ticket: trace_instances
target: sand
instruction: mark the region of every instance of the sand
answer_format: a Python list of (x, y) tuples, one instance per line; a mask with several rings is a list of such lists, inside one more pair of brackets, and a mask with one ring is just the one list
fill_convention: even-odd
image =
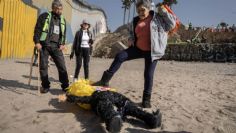
[[(152, 96), (152, 108), (146, 110), (150, 112), (159, 108), (163, 114), (163, 123), (161, 128), (152, 129), (148, 129), (145, 124), (131, 117), (124, 123), (121, 133), (185, 133), (189, 132), (198, 133), (236, 133), (236, 64), (230, 63), (185, 62), (165, 61), (159, 61), (155, 72)], [(0, 60), (0, 132), (3, 133), (85, 133), (105, 133), (106, 129), (103, 121), (91, 111), (87, 111), (82, 109), (76, 105), (68, 103), (60, 103), (57, 99), (58, 95), (63, 93), (60, 88), (60, 84), (58, 81), (58, 74), (55, 65), (51, 65), (49, 69), (49, 73), (51, 84), (51, 89), (49, 93), (45, 94), (38, 94), (37, 87), (37, 67), (34, 67), (31, 86), (27, 86), (29, 74), (30, 59), (16, 59), (14, 60)], [(120, 69), (113, 78), (110, 83), (112, 87), (117, 88), (117, 91), (125, 95), (137, 103), (141, 102), (143, 89), (143, 78), (144, 62), (143, 59), (126, 62), (122, 65)], [(111, 59), (106, 59), (92, 58), (90, 65), (90, 79), (94, 81), (99, 80), (104, 70), (108, 68), (112, 61)], [(73, 74), (75, 67), (75, 60), (71, 61), (66, 56), (66, 62), (69, 76)], [(83, 77), (83, 70), (82, 68), (80, 77)]]

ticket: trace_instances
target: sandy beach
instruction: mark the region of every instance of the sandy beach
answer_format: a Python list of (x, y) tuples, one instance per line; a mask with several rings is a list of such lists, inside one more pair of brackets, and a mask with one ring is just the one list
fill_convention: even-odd
[[(236, 63), (223, 63), (191, 62), (159, 61), (155, 73), (152, 96), (152, 108), (146, 110), (151, 112), (153, 110), (160, 109), (163, 115), (163, 122), (161, 128), (153, 129), (148, 129), (146, 125), (140, 121), (130, 117), (124, 122), (121, 133), (186, 133), (190, 132), (197, 133), (236, 133)], [(58, 74), (55, 65), (51, 65), (49, 69), (49, 73), (51, 84), (51, 89), (49, 93), (45, 94), (39, 94), (37, 90), (37, 66), (33, 70), (33, 76), (31, 86), (27, 86), (28, 82), (30, 66), (30, 59), (15, 59), (13, 60), (0, 60), (0, 132), (3, 133), (91, 133), (106, 133), (105, 124), (93, 112), (82, 109), (76, 105), (68, 103), (59, 103), (57, 100), (58, 95), (63, 93), (60, 88), (60, 84), (58, 80)], [(140, 59), (124, 63), (110, 82), (111, 87), (116, 88), (118, 92), (122, 93), (137, 103), (141, 102), (143, 89), (143, 80), (144, 60)], [(104, 70), (108, 68), (113, 59), (108, 59), (92, 58), (90, 64), (90, 80), (95, 81), (100, 79)], [(75, 67), (75, 60), (71, 61), (66, 56), (66, 63), (69, 76), (73, 75)], [(82, 67), (80, 77), (83, 77), (83, 69)]]

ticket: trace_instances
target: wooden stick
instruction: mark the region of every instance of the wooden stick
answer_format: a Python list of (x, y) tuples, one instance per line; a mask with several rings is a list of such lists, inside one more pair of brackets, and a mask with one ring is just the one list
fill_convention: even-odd
[(34, 55), (34, 51), (31, 59), (30, 68), (30, 72), (29, 76), (28, 85), (30, 86), (31, 81), (32, 77), (33, 65)]
[(38, 93), (41, 94), (40, 91), (40, 61), (41, 63), (40, 58), (41, 52), (40, 54), (41, 50), (38, 50)]

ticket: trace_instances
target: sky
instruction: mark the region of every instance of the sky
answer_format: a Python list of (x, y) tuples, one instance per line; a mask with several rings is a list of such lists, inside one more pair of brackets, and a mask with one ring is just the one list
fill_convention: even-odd
[[(220, 22), (225, 22), (231, 26), (233, 25), (231, 24), (236, 24), (236, 0), (178, 0), (178, 4), (173, 6), (173, 9), (175, 13), (183, 24), (187, 25), (190, 21), (191, 22), (193, 26), (204, 26), (208, 27), (212, 26), (216, 27)], [(121, 0), (85, 0), (89, 3), (97, 6), (103, 8), (106, 13), (107, 17), (108, 27), (113, 31), (117, 28), (123, 24), (123, 17), (124, 11), (122, 7), (122, 3)], [(153, 3), (158, 3), (162, 1), (160, 0), (152, 0), (155, 2)], [(133, 9), (131, 15), (131, 17), (133, 17)]]

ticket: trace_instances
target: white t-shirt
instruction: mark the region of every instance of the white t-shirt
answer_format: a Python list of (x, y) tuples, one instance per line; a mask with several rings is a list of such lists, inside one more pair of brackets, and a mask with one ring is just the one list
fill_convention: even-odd
[(81, 47), (84, 48), (89, 48), (90, 47), (89, 44), (89, 36), (87, 30), (83, 30), (83, 34), (81, 42)]

